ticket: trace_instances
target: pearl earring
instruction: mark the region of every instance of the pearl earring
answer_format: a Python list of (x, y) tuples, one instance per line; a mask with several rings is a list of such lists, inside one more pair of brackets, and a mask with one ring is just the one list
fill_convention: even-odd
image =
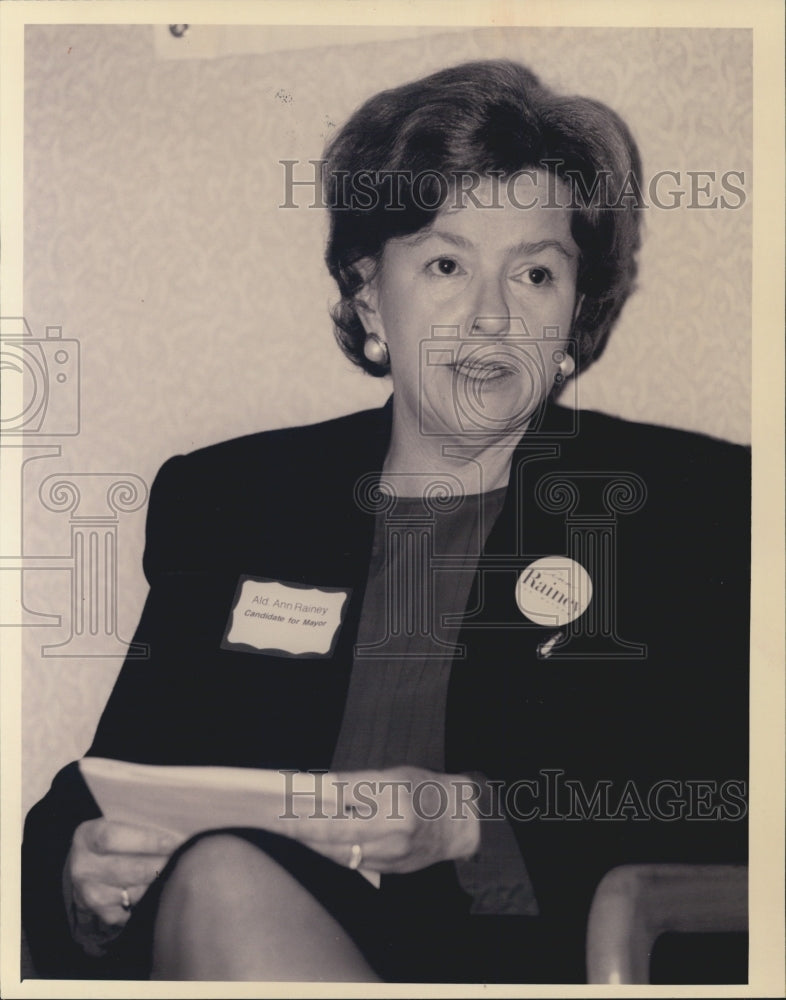
[(390, 362), (388, 346), (381, 339), (378, 335), (372, 333), (367, 335), (364, 345), (363, 350), (364, 355), (368, 361), (381, 367), (388, 367)]
[(568, 378), (575, 370), (575, 361), (571, 355), (565, 355), (559, 365), (560, 372), (564, 378)]
[(555, 352), (552, 359), (557, 363), (558, 370), (555, 376), (555, 382), (559, 384), (563, 383), (566, 379), (572, 375), (575, 370), (575, 362), (572, 356), (560, 350)]

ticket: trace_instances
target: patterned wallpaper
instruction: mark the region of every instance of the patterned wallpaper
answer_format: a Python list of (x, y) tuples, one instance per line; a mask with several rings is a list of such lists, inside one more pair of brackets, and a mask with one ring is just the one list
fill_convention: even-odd
[[(600, 98), (625, 116), (640, 143), (647, 179), (664, 169), (680, 173), (658, 187), (663, 202), (681, 189), (682, 207), (648, 210), (639, 284), (602, 361), (577, 384), (579, 404), (631, 418), (700, 430), (737, 441), (749, 441), (751, 233), (751, 39), (748, 31), (639, 29), (484, 29), (367, 41), (325, 46), (316, 29), (286, 29), (286, 48), (276, 52), (275, 28), (266, 35), (266, 51), (176, 60), (157, 52), (152, 26), (36, 26), (27, 28), (25, 112), (25, 316), (37, 338), (51, 325), (80, 342), (80, 434), (46, 438), (18, 472), (24, 488), (24, 555), (38, 560), (23, 577), (29, 628), (24, 629), (23, 702), (23, 807), (40, 798), (56, 768), (84, 753), (121, 662), (117, 653), (133, 631), (147, 589), (141, 571), (145, 488), (168, 455), (249, 431), (312, 421), (379, 403), (389, 387), (354, 370), (334, 347), (327, 310), (335, 295), (322, 263), (325, 218), (316, 208), (283, 209), (283, 160), (319, 158), (324, 141), (357, 105), (375, 91), (467, 59), (500, 56), (521, 59), (557, 88)], [(105, 575), (99, 631), (80, 647), (70, 641), (80, 577), (74, 553), (83, 540)], [(719, 177), (727, 171), (744, 171), (744, 198), (727, 196), (734, 208), (688, 208), (722, 193)], [(716, 171), (709, 195), (691, 191), (690, 171)], [(80, 491), (79, 506), (58, 484), (69, 473)], [(60, 615), (60, 624), (39, 625), (37, 614)]]

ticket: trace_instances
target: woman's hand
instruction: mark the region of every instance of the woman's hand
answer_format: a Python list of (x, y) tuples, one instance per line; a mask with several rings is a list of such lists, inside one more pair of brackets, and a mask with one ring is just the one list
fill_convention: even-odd
[(410, 765), (377, 771), (360, 771), (325, 775), (325, 788), (337, 786), (339, 809), (332, 816), (330, 807), (325, 806), (326, 817), (301, 815), (287, 833), (337, 863), (384, 873), (410, 873), (440, 861), (468, 858), (478, 850), (480, 839), (480, 822), (470, 805), (472, 782), (467, 776), (442, 774)]
[(114, 822), (101, 818), (84, 822), (76, 829), (64, 871), (64, 890), (74, 938), (91, 954), (100, 954), (106, 943), (118, 935), (128, 920), (131, 910), (164, 867), (182, 838), (163, 830)]

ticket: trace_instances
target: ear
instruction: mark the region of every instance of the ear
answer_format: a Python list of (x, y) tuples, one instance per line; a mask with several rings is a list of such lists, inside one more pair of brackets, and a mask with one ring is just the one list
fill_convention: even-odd
[(353, 299), (357, 314), (367, 334), (374, 333), (384, 339), (384, 330), (381, 315), (379, 309), (379, 302), (377, 274), (378, 269), (374, 261), (369, 258), (362, 258), (355, 266), (363, 279), (364, 283)]

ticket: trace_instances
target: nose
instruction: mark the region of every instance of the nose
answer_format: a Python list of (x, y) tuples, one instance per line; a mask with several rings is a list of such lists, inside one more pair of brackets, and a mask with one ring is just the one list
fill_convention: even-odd
[(503, 283), (497, 276), (489, 276), (480, 280), (473, 305), (474, 313), (469, 327), (471, 336), (498, 337), (503, 337), (508, 334), (511, 324), (511, 317)]

